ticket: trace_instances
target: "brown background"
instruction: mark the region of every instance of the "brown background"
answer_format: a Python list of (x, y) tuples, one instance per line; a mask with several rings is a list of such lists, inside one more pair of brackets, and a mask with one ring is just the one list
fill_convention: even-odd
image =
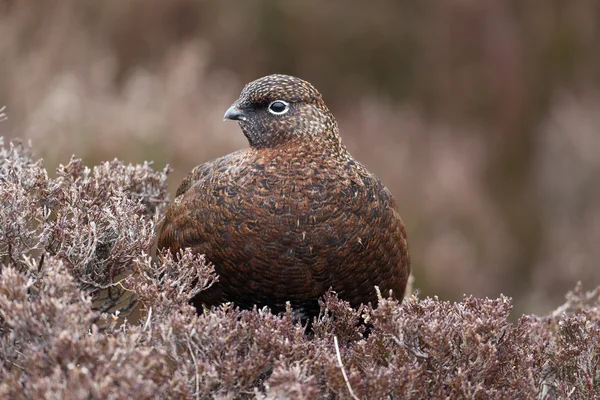
[(222, 122), (222, 115), (248, 81), (273, 72), (295, 74), (314, 83), (340, 122), (343, 139), (352, 153), (378, 175), (394, 193), (409, 232), (417, 288), (425, 295), (437, 295), (443, 299), (459, 299), (463, 293), (494, 297), (503, 293), (514, 297), (518, 312), (545, 312), (559, 304), (565, 292), (581, 279), (586, 289), (600, 284), (600, 40), (600, 2), (595, 0), (429, 1), (325, 1), (59, 0), (0, 1), (0, 105), (7, 105), (8, 121), (0, 123), (0, 136), (29, 138), (51, 172), (74, 154), (90, 165), (117, 157), (130, 163), (154, 159), (156, 167), (172, 164), (171, 192), (193, 166), (247, 145), (236, 124)]

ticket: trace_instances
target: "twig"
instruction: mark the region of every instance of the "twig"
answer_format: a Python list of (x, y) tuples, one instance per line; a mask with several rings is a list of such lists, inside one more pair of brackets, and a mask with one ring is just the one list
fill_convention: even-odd
[(406, 299), (410, 297), (413, 293), (414, 289), (414, 283), (415, 279), (413, 274), (411, 273), (410, 272), (408, 279), (405, 291), (404, 298)]
[(334, 344), (335, 346), (338, 363), (340, 367), (344, 380), (352, 398), (356, 400), (360, 400), (359, 399), (354, 393), (352, 387), (351, 387), (346, 374), (342, 361), (338, 344), (337, 336), (334, 336)]
[(45, 257), (45, 253), (42, 253), (40, 257), (40, 259), (38, 265), (38, 272), (41, 272), (43, 265)]
[(152, 307), (150, 307), (148, 313), (147, 319), (142, 330), (147, 331), (150, 326), (152, 313)]
[(193, 351), (190, 344), (191, 339), (189, 335), (187, 335), (187, 345), (190, 352), (190, 354), (194, 363), (196, 373), (195, 376), (195, 383), (196, 399), (199, 399), (199, 390), (200, 392), (199, 385), (199, 373), (197, 361)]
[(11, 365), (19, 369), (23, 372), (26, 372), (26, 369), (23, 367), (13, 362), (11, 362)]
[(413, 348), (409, 346), (394, 335), (391, 335), (392, 340), (398, 345), (404, 349), (415, 357), (420, 359), (427, 360), (430, 356), (426, 353), (417, 348)]

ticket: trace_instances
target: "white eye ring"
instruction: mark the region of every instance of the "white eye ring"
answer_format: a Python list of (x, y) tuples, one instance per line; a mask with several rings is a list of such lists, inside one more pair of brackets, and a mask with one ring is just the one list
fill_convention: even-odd
[[(268, 107), (268, 112), (274, 115), (282, 115), (288, 112), (289, 110), (289, 103), (286, 102), (282, 100), (276, 100), (272, 102), (271, 102)], [(277, 103), (281, 103), (286, 107), (281, 110), (276, 110), (272, 109), (272, 106)]]

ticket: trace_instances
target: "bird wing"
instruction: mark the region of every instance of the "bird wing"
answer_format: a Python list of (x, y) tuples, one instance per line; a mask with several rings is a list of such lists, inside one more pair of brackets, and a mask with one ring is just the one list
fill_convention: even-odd
[(248, 149), (244, 149), (199, 165), (192, 169), (192, 170), (184, 179), (178, 188), (176, 194), (176, 200), (184, 194), (195, 184), (200, 181), (209, 180), (212, 178), (216, 171), (223, 172), (224, 169), (231, 169), (239, 165), (244, 163), (244, 159), (249, 153)]
[(179, 205), (184, 196), (193, 185), (204, 180), (210, 180), (218, 166), (219, 158), (212, 161), (196, 166), (184, 179), (178, 188), (173, 202), (168, 208), (159, 233), (157, 244), (158, 249), (167, 248), (174, 254), (182, 247), (180, 242), (182, 237), (181, 226), (189, 216), (189, 211)]
[[(158, 238), (157, 245), (159, 249), (164, 248), (170, 248), (173, 254), (177, 252), (181, 248), (189, 246), (191, 244), (200, 245), (203, 241), (198, 229), (198, 224), (206, 221), (198, 221), (196, 213), (198, 207), (192, 204), (195, 196), (191, 192), (195, 186), (202, 186), (216, 179), (226, 170), (231, 169), (235, 169), (239, 162), (245, 155), (248, 151), (242, 150), (197, 166), (189, 173), (177, 189), (176, 196), (173, 202), (167, 210)], [(185, 197), (191, 194), (192, 198), (184, 201)], [(209, 220), (205, 222), (209, 225)]]
[(185, 193), (186, 193), (189, 188), (196, 182), (200, 180), (210, 176), (215, 166), (215, 161), (219, 160), (215, 160), (197, 166), (186, 176), (178, 188), (176, 194), (176, 199)]

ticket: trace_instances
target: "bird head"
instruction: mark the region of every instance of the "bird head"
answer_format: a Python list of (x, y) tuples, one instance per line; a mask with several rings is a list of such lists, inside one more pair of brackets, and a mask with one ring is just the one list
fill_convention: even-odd
[(339, 145), (340, 142), (337, 123), (325, 104), (320, 93), (308, 82), (296, 77), (278, 74), (263, 77), (247, 84), (242, 91), (238, 100), (225, 112), (224, 119), (237, 120), (243, 132), (252, 147), (258, 148), (273, 147), (296, 140), (326, 142)]

